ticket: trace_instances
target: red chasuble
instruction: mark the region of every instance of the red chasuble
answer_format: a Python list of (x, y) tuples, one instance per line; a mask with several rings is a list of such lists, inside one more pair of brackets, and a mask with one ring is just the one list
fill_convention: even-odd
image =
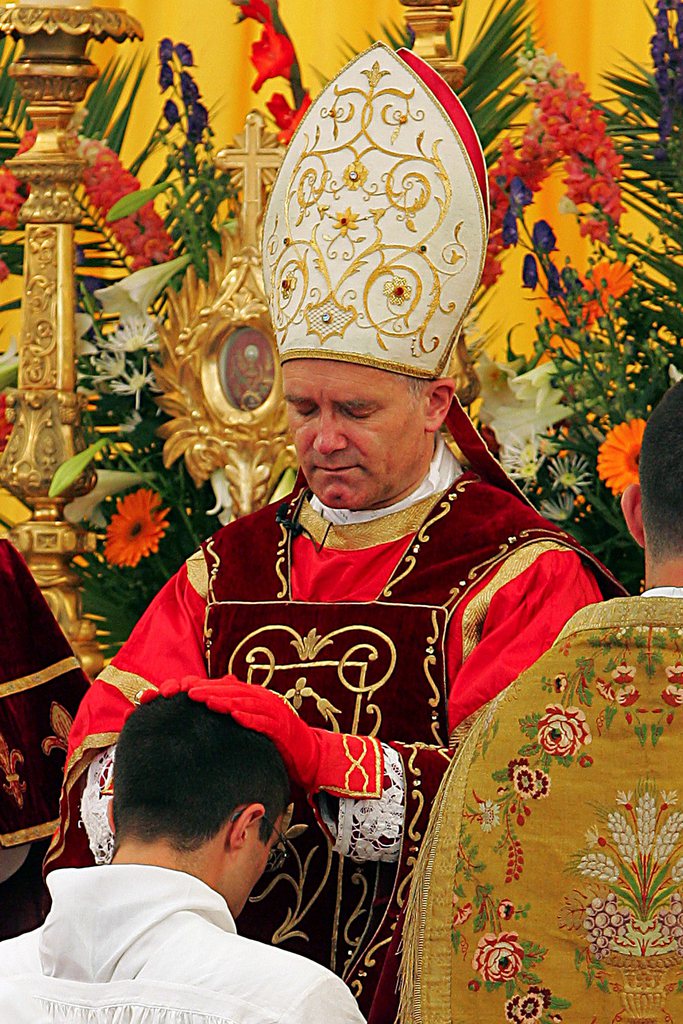
[(343, 976), (368, 1013), (433, 799), (456, 742), (455, 727), (473, 710), (499, 691), (546, 649), (574, 610), (601, 597), (591, 569), (602, 579), (606, 594), (619, 590), (589, 555), (578, 556), (575, 542), (547, 523), (519, 498), (467, 471), (445, 493), (367, 524), (331, 528), (310, 509), (303, 491), (290, 503), (284, 524), (273, 505), (226, 527), (204, 544), (205, 582), (199, 581), (196, 558), (162, 591), (114, 662), (90, 690), (75, 725), (65, 787), (62, 833), (54, 847), (51, 867), (88, 861), (82, 830), (72, 828), (85, 769), (96, 750), (113, 742), (138, 692), (170, 675), (234, 673), (248, 684), (266, 686), (284, 695), (305, 721), (337, 731), (377, 737), (400, 753), (406, 776), (405, 824), (400, 864), (356, 863), (333, 853), (304, 793), (296, 793), (294, 823), (307, 826), (294, 840), (295, 854), (276, 878), (265, 877), (240, 919), (240, 933), (270, 941), (326, 963)]
[(88, 688), (88, 681), (22, 558), (8, 541), (0, 540), (0, 605), (3, 610), (3, 627), (0, 631), (0, 847), (11, 847), (51, 835), (57, 824), (59, 796), (69, 731), (79, 703)]

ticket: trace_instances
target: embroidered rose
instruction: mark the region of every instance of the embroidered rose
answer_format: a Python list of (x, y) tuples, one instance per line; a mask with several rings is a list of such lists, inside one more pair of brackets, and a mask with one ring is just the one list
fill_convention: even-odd
[(515, 910), (514, 904), (508, 899), (502, 899), (497, 908), (499, 917), (503, 920), (509, 920), (514, 916)]
[(670, 683), (661, 693), (661, 697), (664, 702), (673, 707), (677, 707), (683, 705), (683, 685), (678, 685), (674, 683)]
[(666, 676), (670, 683), (683, 685), (683, 662), (678, 661), (673, 665), (665, 668)]
[(563, 693), (569, 683), (568, 682), (566, 674), (560, 673), (554, 678), (553, 683), (553, 688), (557, 694)]
[(612, 684), (606, 680), (601, 678), (596, 682), (597, 689), (601, 696), (606, 700), (613, 703), (616, 699), (616, 692)]
[(538, 722), (538, 740), (544, 750), (552, 755), (564, 757), (573, 755), (581, 745), (590, 743), (592, 738), (588, 724), (584, 713), (580, 708), (572, 707), (565, 708), (560, 705), (547, 705), (545, 716)]
[(518, 934), (514, 932), (502, 932), (498, 935), (491, 933), (485, 934), (479, 941), (472, 960), (473, 969), (481, 974), (485, 981), (494, 982), (503, 982), (513, 978), (522, 967), (524, 952), (518, 941)]
[(507, 1001), (505, 1005), (505, 1019), (512, 1024), (530, 1024), (541, 1019), (544, 1010), (550, 1006), (551, 994), (548, 989), (532, 986), (526, 994), (517, 994)]
[(625, 685), (631, 683), (635, 677), (636, 671), (635, 667), (622, 662), (615, 669), (612, 673), (612, 678), (617, 685)]
[(629, 706), (635, 703), (640, 698), (640, 692), (631, 683), (625, 686), (617, 693), (616, 698), (617, 702), (622, 706)]

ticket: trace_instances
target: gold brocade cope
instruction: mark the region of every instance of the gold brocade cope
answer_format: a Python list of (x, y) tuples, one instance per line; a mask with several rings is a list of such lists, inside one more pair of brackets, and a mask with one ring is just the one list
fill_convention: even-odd
[(683, 817), (680, 769), (683, 745), (683, 601), (633, 597), (591, 606), (574, 615), (550, 651), (483, 711), (442, 784), (419, 860), (406, 929), (401, 1021), (428, 1024), (544, 1024), (560, 1020), (566, 1024), (675, 1024), (683, 1019)]

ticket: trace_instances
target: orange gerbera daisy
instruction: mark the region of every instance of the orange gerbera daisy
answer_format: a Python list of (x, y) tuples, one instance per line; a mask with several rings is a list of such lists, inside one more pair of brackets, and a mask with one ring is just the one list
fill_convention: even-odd
[(104, 551), (105, 557), (110, 564), (114, 565), (134, 567), (139, 563), (140, 559), (158, 551), (159, 544), (169, 525), (166, 516), (169, 510), (159, 508), (161, 501), (160, 496), (150, 489), (142, 488), (117, 500), (116, 511), (107, 529), (107, 538)]
[(598, 452), (597, 467), (598, 475), (612, 491), (614, 495), (621, 495), (630, 484), (638, 482), (638, 464), (646, 421), (640, 417), (617, 425), (609, 431)]

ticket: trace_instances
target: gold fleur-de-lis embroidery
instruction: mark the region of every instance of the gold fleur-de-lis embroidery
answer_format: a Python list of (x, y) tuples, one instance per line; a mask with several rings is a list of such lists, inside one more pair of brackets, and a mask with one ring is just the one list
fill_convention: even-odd
[(390, 73), (386, 70), (380, 70), (380, 66), (378, 61), (375, 61), (371, 69), (367, 70), (367, 69), (362, 70), (362, 73), (366, 78), (371, 89), (374, 89), (381, 79), (383, 77)]
[(68, 748), (68, 738), (73, 720), (65, 708), (55, 701), (52, 701), (50, 709), (50, 724), (55, 734), (47, 736), (42, 742), (41, 746), (43, 753), (47, 756), (55, 749), (60, 749), (66, 752)]
[(19, 808), (23, 808), (24, 800), (23, 795), (26, 789), (26, 783), (20, 780), (17, 768), (24, 763), (24, 757), (19, 749), (10, 749), (4, 736), (0, 733), (0, 768), (4, 773), (7, 779), (2, 788), (17, 802)]
[(305, 637), (298, 637), (291, 641), (300, 658), (304, 661), (310, 661), (314, 660), (322, 649), (333, 642), (329, 637), (322, 637), (314, 627), (309, 630)]

